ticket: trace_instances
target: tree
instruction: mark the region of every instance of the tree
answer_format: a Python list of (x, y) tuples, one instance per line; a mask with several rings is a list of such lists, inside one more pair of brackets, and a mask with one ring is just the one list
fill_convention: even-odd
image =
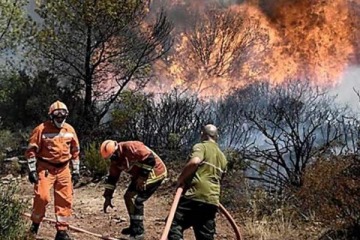
[(3, 122), (3, 127), (15, 131), (26, 128), (32, 128), (41, 122), (47, 119), (48, 109), (51, 103), (58, 99), (65, 102), (69, 108), (70, 112), (69, 121), (74, 123), (78, 118), (78, 114), (76, 113), (77, 105), (79, 102), (79, 98), (68, 88), (59, 86), (59, 80), (50, 73), (48, 72), (40, 72), (36, 75), (31, 77), (22, 72), (18, 74), (3, 75), (0, 79), (0, 116)]
[(5, 50), (9, 50), (17, 46), (19, 42), (24, 34), (24, 30), (27, 25), (28, 21), (24, 10), (27, 3), (27, 0), (0, 0), (0, 53), (4, 53)]
[(179, 151), (186, 150), (198, 139), (201, 127), (205, 123), (207, 123), (207, 117), (211, 115), (206, 112), (207, 106), (195, 96), (189, 96), (187, 92), (182, 92), (176, 89), (168, 93), (158, 96), (139, 94), (135, 94), (128, 92), (123, 93), (116, 103), (116, 110), (114, 110), (112, 117), (112, 125), (116, 130), (118, 134), (117, 138), (137, 139), (143, 141), (149, 146), (160, 148), (164, 151), (169, 150)]
[(326, 95), (325, 91), (307, 82), (295, 81), (290, 81), (286, 84), (281, 86), (271, 86), (267, 84), (252, 84), (245, 90), (238, 91), (239, 95), (233, 95), (238, 97), (237, 102), (233, 100), (230, 107), (241, 108), (238, 127), (245, 125), (252, 131), (247, 145), (242, 144), (238, 147), (244, 146), (243, 152), (244, 156), (249, 162), (248, 166), (250, 169), (247, 174), (250, 179), (257, 180), (277, 190), (287, 187), (300, 187), (303, 183), (303, 175), (308, 164), (319, 155), (337, 151), (339, 142), (343, 141), (344, 134), (341, 127), (343, 116), (347, 113), (345, 109), (336, 107), (333, 98)]
[(135, 88), (144, 86), (151, 78), (151, 63), (161, 57), (171, 46), (171, 40), (169, 36), (172, 27), (164, 13), (160, 13), (155, 23), (147, 24), (144, 20), (147, 10), (147, 2), (139, 0), (126, 1), (108, 0), (63, 0), (57, 1), (43, 0), (37, 12), (43, 21), (33, 49), (45, 60), (49, 63), (48, 68), (55, 72), (59, 78), (63, 79), (63, 83), (70, 86), (83, 96), (82, 114), (83, 118), (82, 125), (89, 129), (98, 124), (108, 111), (112, 104), (123, 90), (130, 86)]
[(204, 11), (198, 12), (192, 23), (185, 27), (185, 34), (181, 34), (178, 45), (179, 49), (170, 60), (169, 64), (177, 68), (173, 75), (180, 74), (176, 78), (182, 79), (190, 88), (199, 92), (207, 91), (209, 89), (217, 91), (219, 88), (222, 92), (225, 85), (238, 86), (242, 84), (238, 79), (251, 79), (250, 72), (245, 66), (250, 58), (257, 59), (266, 49), (269, 38), (267, 32), (261, 29), (259, 22), (253, 19), (247, 18), (240, 12), (229, 9), (215, 7), (214, 9), (209, 8)]

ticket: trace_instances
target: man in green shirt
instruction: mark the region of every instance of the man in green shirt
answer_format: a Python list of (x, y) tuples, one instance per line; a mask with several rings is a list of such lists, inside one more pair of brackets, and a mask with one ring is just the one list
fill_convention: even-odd
[(217, 143), (218, 135), (217, 128), (213, 125), (209, 124), (203, 127), (201, 134), (201, 142), (193, 146), (189, 161), (188, 161), (178, 179), (177, 186), (184, 188), (184, 192), (179, 202), (168, 236), (168, 240), (183, 240), (183, 231), (192, 226), (197, 240), (213, 240), (215, 232), (215, 217), (219, 206), (220, 190), (220, 183), (226, 171), (227, 161), (225, 156), (219, 148)]

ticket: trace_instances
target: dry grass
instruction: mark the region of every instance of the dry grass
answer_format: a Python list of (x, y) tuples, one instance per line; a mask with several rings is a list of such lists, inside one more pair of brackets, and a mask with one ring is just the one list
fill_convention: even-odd
[(260, 188), (252, 189), (246, 180), (243, 185), (245, 187), (244, 192), (243, 207), (239, 211), (238, 218), (241, 219), (241, 229), (246, 240), (300, 240), (319, 239), (320, 233), (324, 231), (319, 223), (315, 221), (315, 217), (310, 214), (305, 222), (304, 217), (299, 217), (298, 213), (290, 201), (283, 201), (279, 202), (274, 196), (270, 196), (266, 191)]
[(299, 239), (299, 234), (290, 217), (285, 216), (282, 210), (278, 209), (272, 215), (268, 216), (262, 216), (262, 219), (250, 218), (246, 219), (244, 229), (247, 234), (253, 239), (265, 240), (286, 239)]

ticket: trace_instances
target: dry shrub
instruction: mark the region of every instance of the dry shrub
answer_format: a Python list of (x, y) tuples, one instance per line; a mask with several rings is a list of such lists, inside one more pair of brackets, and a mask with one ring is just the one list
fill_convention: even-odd
[(245, 185), (244, 169), (246, 169), (246, 165), (241, 157), (240, 153), (235, 150), (231, 149), (225, 149), (224, 153), (228, 161), (227, 172), (222, 182), (222, 186), (221, 201), (224, 206), (233, 210), (240, 210), (246, 205), (244, 201), (245, 201), (246, 197), (245, 196), (246, 192)]
[(247, 211), (242, 213), (243, 219), (241, 224), (244, 233), (245, 239), (250, 239), (273, 240), (284, 239), (288, 240), (295, 239), (315, 239), (313, 235), (316, 235), (315, 230), (307, 228), (310, 226), (304, 225), (298, 221), (298, 217), (297, 212), (290, 201), (286, 201), (269, 193), (260, 187), (255, 188), (257, 189), (249, 189), (246, 197), (247, 205)]
[[(360, 167), (359, 160), (354, 156), (347, 156), (345, 157), (334, 157), (330, 159), (320, 159), (308, 168), (304, 176), (304, 185), (297, 194), (302, 212), (306, 215), (311, 211), (314, 213), (316, 219), (332, 229), (358, 229), (360, 217)], [(352, 239), (350, 231), (346, 239)]]
[(293, 222), (292, 218), (283, 212), (281, 208), (273, 212), (273, 214), (269, 215), (265, 215), (258, 219), (254, 218), (249, 218), (244, 222), (245, 230), (246, 228), (246, 233), (254, 239), (299, 239), (299, 234)]

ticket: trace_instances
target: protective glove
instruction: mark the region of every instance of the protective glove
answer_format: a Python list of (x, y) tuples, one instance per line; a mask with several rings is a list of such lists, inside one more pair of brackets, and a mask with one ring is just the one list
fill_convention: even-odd
[(107, 197), (106, 197), (103, 205), (103, 209), (104, 213), (107, 213), (107, 208), (110, 206), (112, 209), (113, 207), (111, 200), (113, 198)]
[(138, 177), (135, 181), (136, 181), (136, 187), (137, 191), (142, 191), (146, 190), (146, 178), (142, 177)]
[(38, 184), (39, 179), (38, 177), (38, 173), (35, 171), (30, 171), (28, 176), (30, 183), (34, 184)]
[(80, 161), (78, 160), (73, 159), (71, 160), (72, 166), (72, 181), (74, 187), (79, 181), (80, 179)]
[(80, 174), (78, 173), (72, 173), (72, 182), (74, 187), (79, 181), (80, 179)]

